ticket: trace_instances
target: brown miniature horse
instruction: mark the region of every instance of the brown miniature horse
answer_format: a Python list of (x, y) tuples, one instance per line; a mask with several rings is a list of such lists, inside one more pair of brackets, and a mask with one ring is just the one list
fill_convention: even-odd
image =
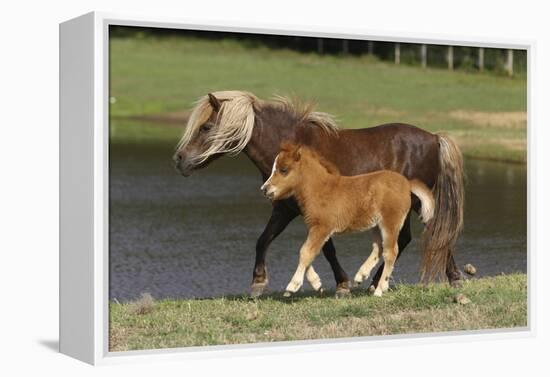
[[(284, 142), (274, 162), (271, 175), (261, 188), (262, 192), (271, 200), (280, 200), (294, 197), (304, 217), (308, 232), (307, 238), (300, 250), (298, 267), (286, 289), (285, 296), (289, 296), (299, 290), (303, 284), (304, 274), (314, 289), (318, 291), (321, 287), (321, 282), (311, 265), (326, 240), (334, 234), (363, 231), (374, 229), (375, 234), (372, 252), (357, 273), (354, 280), (357, 285), (366, 279), (382, 254), (384, 262), (383, 272), (373, 295), (380, 296), (388, 289), (388, 284), (398, 252), (398, 236), (411, 208), (411, 192), (421, 201), (421, 220), (426, 223), (433, 217), (435, 203), (430, 189), (423, 183), (415, 179), (409, 180), (400, 174), (387, 170), (383, 170), (351, 177), (341, 176), (336, 167), (308, 147)], [(428, 266), (423, 266), (424, 272)]]
[[(209, 94), (199, 99), (190, 116), (185, 131), (174, 156), (176, 167), (184, 176), (189, 176), (194, 171), (205, 167), (214, 160), (226, 154), (234, 155), (243, 151), (261, 173), (263, 182), (269, 177), (274, 160), (279, 151), (280, 144), (286, 140), (307, 145), (336, 166), (343, 175), (356, 175), (384, 169), (395, 171), (410, 179), (418, 179), (434, 190), (435, 201), (435, 225), (430, 231), (433, 249), (429, 257), (433, 263), (429, 263), (432, 272), (446, 271), (447, 277), (452, 284), (460, 282), (461, 275), (457, 268), (452, 255), (453, 248), (462, 228), (463, 218), (463, 182), (462, 157), (460, 151), (451, 138), (441, 134), (433, 134), (413, 126), (402, 124), (390, 124), (362, 129), (339, 130), (329, 114), (313, 111), (312, 106), (304, 106), (279, 97), (272, 101), (264, 101), (247, 92), (237, 91), (222, 91)], [(265, 259), (268, 246), (301, 211), (293, 198), (273, 202), (271, 217), (256, 245), (256, 259), (253, 271), (252, 294), (258, 295), (262, 293), (268, 282)], [(337, 260), (333, 240), (329, 238), (323, 246), (323, 252), (333, 270), (337, 285), (337, 294), (349, 294), (349, 279)], [(408, 215), (399, 236), (399, 255), (411, 240), (410, 219)], [(382, 272), (380, 267), (373, 280), (375, 286)], [(418, 209), (416, 198), (412, 207)]]

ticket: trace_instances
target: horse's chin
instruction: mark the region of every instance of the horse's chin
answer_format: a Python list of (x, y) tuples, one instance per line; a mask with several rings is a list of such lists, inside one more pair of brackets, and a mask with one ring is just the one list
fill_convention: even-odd
[(177, 170), (182, 176), (187, 177), (191, 176), (194, 171), (194, 169), (190, 167), (186, 166), (185, 167), (177, 166), (176, 168)]
[(218, 158), (222, 156), (222, 154), (218, 154), (210, 157), (206, 160), (202, 162), (197, 164), (195, 163), (187, 163), (181, 164), (176, 166), (176, 168), (180, 173), (182, 176), (187, 177), (191, 176), (196, 170), (200, 170), (206, 168), (212, 162)]

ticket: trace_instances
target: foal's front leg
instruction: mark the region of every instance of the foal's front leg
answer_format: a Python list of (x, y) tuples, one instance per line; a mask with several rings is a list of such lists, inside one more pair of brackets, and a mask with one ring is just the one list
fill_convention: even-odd
[[(309, 230), (308, 236), (300, 251), (299, 263), (296, 271), (286, 288), (285, 296), (287, 297), (296, 292), (302, 287), (305, 273), (308, 269), (315, 258), (320, 252), (321, 247), (330, 236), (330, 232), (326, 229), (318, 227), (314, 227)], [(310, 273), (312, 272), (316, 275), (315, 271), (310, 268)]]
[(311, 265), (306, 269), (305, 276), (306, 278), (312, 287), (315, 291), (322, 292), (322, 284), (321, 280), (319, 276), (314, 269), (312, 265)]

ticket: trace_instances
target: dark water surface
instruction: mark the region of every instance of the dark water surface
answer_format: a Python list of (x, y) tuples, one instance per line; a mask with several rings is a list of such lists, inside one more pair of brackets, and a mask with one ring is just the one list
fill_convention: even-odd
[[(147, 291), (156, 298), (176, 298), (209, 297), (248, 292), (255, 258), (255, 244), (270, 215), (271, 204), (260, 194), (261, 178), (253, 164), (243, 156), (232, 158), (226, 157), (188, 178), (178, 175), (172, 166), (171, 157), (174, 145), (112, 144), (110, 154), (110, 298), (122, 301), (133, 299)], [(522, 165), (466, 160), (468, 181), (466, 192), (465, 227), (456, 255), (457, 265), (475, 264), (479, 276), (526, 271), (527, 227), (526, 167)], [(297, 218), (272, 244), (268, 252), (267, 259), (271, 290), (283, 291), (297, 266), (298, 252), (307, 232), (301, 218)], [(371, 246), (369, 236), (364, 233), (336, 236), (335, 241), (338, 258), (351, 279), (370, 252)], [(417, 282), (420, 257), (414, 240), (396, 264), (393, 277), (396, 282)], [(321, 254), (313, 264), (327, 287), (334, 288), (334, 279), (328, 263)], [(414, 220), (414, 239), (420, 234), (419, 222)]]

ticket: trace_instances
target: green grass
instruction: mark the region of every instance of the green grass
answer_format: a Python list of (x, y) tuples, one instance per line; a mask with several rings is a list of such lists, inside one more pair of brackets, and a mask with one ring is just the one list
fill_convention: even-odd
[[(113, 128), (110, 136), (115, 140), (149, 141), (153, 140), (176, 141), (182, 132), (183, 122), (178, 127), (151, 122), (124, 121), (125, 117), (140, 117), (164, 113), (188, 111), (196, 99), (210, 91), (236, 89), (251, 91), (262, 98), (269, 98), (275, 94), (288, 95), (316, 102), (320, 110), (335, 114), (342, 128), (361, 128), (388, 122), (402, 122), (411, 123), (432, 131), (446, 131), (457, 137), (466, 156), (516, 161), (526, 161), (526, 121), (516, 117), (526, 112), (526, 76), (510, 78), (488, 73), (452, 72), (442, 69), (425, 69), (403, 65), (399, 66), (370, 57), (338, 56), (322, 56), (285, 50), (274, 50), (263, 47), (250, 47), (233, 40), (214, 41), (189, 38), (168, 37), (160, 38), (141, 38), (112, 38), (110, 49), (110, 96), (117, 100), (110, 106)], [(466, 120), (451, 115), (458, 110), (466, 114)], [(500, 114), (502, 119), (495, 123), (490, 120), (494, 114)]]
[[(329, 292), (321, 297), (315, 294), (307, 293), (291, 298), (284, 298), (278, 293), (254, 301), (244, 296), (196, 300), (172, 300), (152, 301), (147, 296), (139, 302), (121, 304), (110, 303), (110, 350), (115, 351), (195, 346), (283, 341), (413, 333), (522, 327), (527, 326), (527, 276), (522, 274), (467, 280), (461, 288), (451, 288), (446, 284), (422, 285), (399, 285), (381, 298), (367, 295), (364, 290), (354, 291), (352, 297), (344, 299), (335, 299)], [(459, 292), (467, 296), (472, 302), (464, 305), (452, 301)]]

